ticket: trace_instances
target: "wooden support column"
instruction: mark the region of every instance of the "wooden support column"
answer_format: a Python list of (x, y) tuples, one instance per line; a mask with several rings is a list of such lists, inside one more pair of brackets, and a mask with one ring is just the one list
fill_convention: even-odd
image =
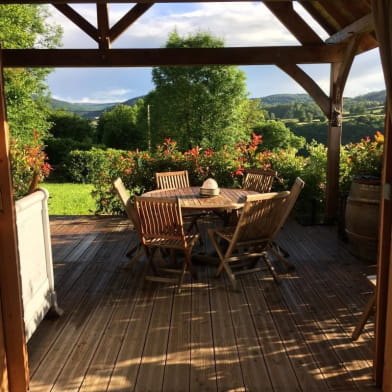
[(374, 376), (377, 385), (383, 386), (383, 391), (387, 392), (392, 392), (392, 333), (391, 328), (386, 327), (392, 325), (392, 244), (391, 240), (392, 228), (392, 202), (391, 198), (392, 170), (392, 139), (391, 135), (392, 127), (392, 122), (391, 115), (387, 113), (386, 120), (384, 146), (384, 160), (382, 178), (382, 182), (384, 189), (383, 196), (381, 200), (380, 213), (379, 243), (377, 269), (376, 323), (375, 342), (374, 369)]
[(343, 93), (350, 69), (358, 47), (363, 37), (362, 33), (352, 38), (346, 49), (343, 61), (331, 64), (330, 85), (330, 108), (328, 136), (327, 168), (326, 197), (326, 204), (325, 223), (331, 223), (336, 222), (339, 200), (339, 181), (340, 153), (342, 128)]
[(336, 92), (341, 87), (337, 85), (338, 76), (341, 63), (332, 63), (331, 67), (330, 84), (331, 82), (330, 93), (330, 110), (328, 136), (327, 147), (327, 170), (326, 193), (326, 206), (325, 221), (330, 223), (335, 221), (337, 213), (338, 207), (339, 177), (340, 152), (342, 129), (342, 96)]
[(29, 379), (27, 353), (24, 330), (19, 265), (15, 214), (9, 157), (9, 133), (6, 119), (5, 102), (3, 87), (1, 49), (0, 50), (0, 292), (5, 349), (7, 361), (7, 368), (9, 387), (9, 392), (27, 392)]

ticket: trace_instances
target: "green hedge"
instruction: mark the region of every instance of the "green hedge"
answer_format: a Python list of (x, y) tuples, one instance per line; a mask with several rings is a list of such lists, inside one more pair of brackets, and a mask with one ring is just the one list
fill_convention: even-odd
[[(314, 142), (306, 146), (306, 156), (298, 155), (296, 149), (276, 151), (259, 151), (261, 140), (255, 134), (249, 143), (238, 144), (232, 148), (227, 147), (219, 151), (214, 151), (197, 147), (185, 152), (178, 151), (176, 143), (168, 139), (151, 153), (143, 151), (104, 150), (95, 148), (89, 151), (74, 151), (69, 154), (67, 165), (68, 174), (74, 182), (84, 182), (94, 184), (93, 196), (96, 201), (96, 213), (122, 213), (123, 209), (112, 187), (112, 180), (120, 176), (132, 196), (137, 195), (155, 188), (155, 172), (188, 170), (191, 184), (199, 187), (207, 177), (215, 178), (221, 187), (241, 187), (244, 171), (250, 167), (270, 167), (277, 171), (282, 180), (282, 184), (276, 183), (276, 190), (289, 189), (298, 175), (307, 183), (296, 206), (306, 215), (311, 215), (313, 220), (324, 212), (327, 150), (325, 146)], [(341, 154), (341, 176), (342, 192), (346, 190), (350, 179), (360, 171), (372, 170), (372, 174), (380, 170), (383, 139), (379, 132), (373, 141), (368, 138), (359, 143), (343, 146)]]

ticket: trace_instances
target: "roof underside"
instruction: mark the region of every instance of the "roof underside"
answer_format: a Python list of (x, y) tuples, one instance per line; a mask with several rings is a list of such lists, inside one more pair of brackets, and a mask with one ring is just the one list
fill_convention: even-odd
[[(67, 0), (53, 0), (49, 2), (95, 41), (98, 49), (4, 49), (3, 54), (4, 67), (38, 66), (75, 67), (87, 67), (181, 65), (226, 64), (244, 65), (273, 64), (278, 65), (293, 64), (342, 62), (347, 48), (355, 38), (357, 42), (355, 52), (357, 54), (374, 48), (378, 45), (374, 35), (370, 0), (351, 0), (287, 1), (266, 0), (262, 1), (274, 15), (296, 39), (301, 44), (294, 46), (212, 48), (208, 49), (137, 49), (133, 48), (117, 49), (110, 49), (112, 42), (117, 38), (156, 3), (177, 3), (177, 1), (160, 0), (156, 1), (143, 0), (133, 4), (124, 0)], [(97, 26), (92, 25), (72, 8), (72, 3), (89, 3), (96, 4), (97, 18)], [(129, 12), (110, 27), (109, 22), (110, 3), (127, 3), (132, 6)], [(297, 12), (294, 7), (295, 2), (300, 3), (317, 24), (325, 30), (329, 36), (326, 40), (322, 39), (312, 27)], [(18, 4), (47, 3), (47, 1), (35, 0), (0, 0), (0, 4)], [(181, 3), (192, 3), (182, 0)]]

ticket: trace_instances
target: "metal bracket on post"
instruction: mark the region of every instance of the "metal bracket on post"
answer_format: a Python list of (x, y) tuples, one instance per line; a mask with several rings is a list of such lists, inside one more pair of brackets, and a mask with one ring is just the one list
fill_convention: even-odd
[(387, 200), (391, 200), (391, 195), (392, 187), (390, 183), (385, 183), (383, 186), (383, 199)]

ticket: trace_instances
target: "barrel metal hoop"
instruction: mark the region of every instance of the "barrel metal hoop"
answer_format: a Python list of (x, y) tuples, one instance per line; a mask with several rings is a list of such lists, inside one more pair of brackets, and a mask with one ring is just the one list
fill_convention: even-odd
[(355, 233), (351, 231), (346, 228), (345, 230), (347, 234), (359, 239), (364, 240), (375, 242), (379, 241), (378, 240), (377, 238), (361, 235), (357, 233)]

